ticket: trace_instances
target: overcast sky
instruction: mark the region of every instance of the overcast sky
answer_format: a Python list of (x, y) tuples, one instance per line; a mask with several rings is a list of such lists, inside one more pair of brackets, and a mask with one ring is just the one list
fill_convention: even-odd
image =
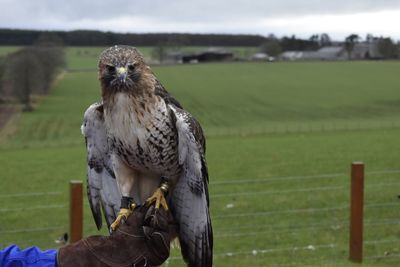
[(341, 40), (346, 36), (354, 32), (363, 37), (368, 33), (375, 35), (390, 36), (400, 41), (400, 0), (260, 0), (215, 0), (211, 1), (179, 0), (133, 0), (129, 1), (115, 0), (67, 0), (63, 1), (53, 0), (0, 0), (0, 27), (31, 29), (65, 30), (86, 29), (106, 30), (120, 32), (182, 32), (205, 33), (239, 33), (260, 34), (266, 36), (272, 33), (280, 37), (294, 34), (299, 37), (308, 38), (311, 34), (327, 32), (334, 40)]

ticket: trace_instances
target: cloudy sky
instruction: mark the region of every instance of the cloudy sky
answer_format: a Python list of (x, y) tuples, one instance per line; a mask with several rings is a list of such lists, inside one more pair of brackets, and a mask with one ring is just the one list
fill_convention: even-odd
[(272, 33), (280, 37), (294, 34), (299, 37), (308, 38), (311, 34), (327, 32), (333, 39), (340, 40), (351, 33), (357, 33), (363, 37), (368, 33), (375, 35), (390, 36), (400, 41), (400, 0), (272, 0), (135, 0), (98, 0), (94, 1), (82, 0), (0, 0), (0, 28), (46, 29), (57, 30), (90, 29), (115, 31), (120, 32), (183, 32), (206, 33), (243, 33), (267, 35)]

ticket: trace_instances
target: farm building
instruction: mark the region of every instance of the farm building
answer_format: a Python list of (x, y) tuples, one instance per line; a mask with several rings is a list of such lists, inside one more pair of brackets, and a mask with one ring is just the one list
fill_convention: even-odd
[(298, 60), (344, 60), (346, 57), (346, 52), (343, 46), (330, 46), (328, 47), (324, 47), (316, 51), (287, 51), (282, 53), (279, 58), (283, 60), (287, 60), (291, 61)]
[(207, 62), (228, 61), (230, 61), (234, 59), (234, 54), (231, 52), (227, 50), (221, 49), (208, 49), (207, 51), (199, 52), (200, 53), (187, 54), (182, 56), (182, 63), (190, 63)]
[(352, 53), (352, 58), (355, 59), (381, 59), (382, 55), (379, 50), (378, 43), (377, 41), (373, 40), (371, 40), (373, 41), (356, 44)]
[(234, 59), (234, 54), (228, 50), (215, 48), (210, 48), (206, 50), (201, 52), (190, 52), (174, 51), (167, 53), (163, 62), (164, 63), (171, 63), (169, 64), (178, 63), (190, 63), (209, 62), (226, 61), (230, 61)]
[(256, 53), (251, 56), (250, 60), (255, 61), (267, 61), (271, 62), (275, 60), (275, 58), (271, 56), (266, 53)]
[(279, 58), (282, 60), (293, 61), (297, 60), (301, 60), (302, 59), (303, 51), (286, 51), (281, 54), (280, 54)]
[[(323, 60), (344, 60), (348, 59), (348, 53), (344, 46), (326, 46), (328, 47), (323, 47), (316, 51), (285, 51), (278, 57), (282, 60), (292, 61), (301, 60), (305, 61), (310, 60), (314, 60), (318, 61)], [(379, 51), (377, 40), (355, 44), (353, 51), (351, 53), (351, 59), (379, 59), (383, 57)]]
[(327, 46), (329, 47), (324, 47), (318, 50), (317, 53), (318, 58), (322, 60), (342, 60), (344, 59), (346, 55), (345, 50), (343, 47), (339, 46)]

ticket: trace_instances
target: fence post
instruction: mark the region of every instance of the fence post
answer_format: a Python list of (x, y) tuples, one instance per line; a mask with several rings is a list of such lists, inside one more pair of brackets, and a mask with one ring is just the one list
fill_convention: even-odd
[(364, 163), (360, 162), (353, 162), (351, 170), (351, 193), (350, 216), (350, 238), (349, 243), (350, 255), (349, 257), (351, 262), (361, 263), (363, 256), (363, 219), (364, 185)]
[(83, 233), (83, 185), (82, 181), (76, 180), (71, 180), (70, 183), (70, 243), (73, 243), (81, 239), (82, 239)]

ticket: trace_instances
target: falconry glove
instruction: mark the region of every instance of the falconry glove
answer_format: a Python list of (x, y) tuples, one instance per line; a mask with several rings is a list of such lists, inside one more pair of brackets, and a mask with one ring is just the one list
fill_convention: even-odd
[(91, 236), (74, 243), (61, 248), (58, 253), (57, 259), (59, 267), (81, 267), (86, 266), (97, 267), (116, 266), (120, 267), (129, 266), (134, 266), (138, 267), (143, 266), (159, 266), (169, 257), (170, 247), (170, 236), (168, 230), (168, 226), (171, 221), (171, 214), (163, 209), (155, 209), (154, 206), (146, 207), (142, 206), (137, 208), (120, 227), (109, 236)]

